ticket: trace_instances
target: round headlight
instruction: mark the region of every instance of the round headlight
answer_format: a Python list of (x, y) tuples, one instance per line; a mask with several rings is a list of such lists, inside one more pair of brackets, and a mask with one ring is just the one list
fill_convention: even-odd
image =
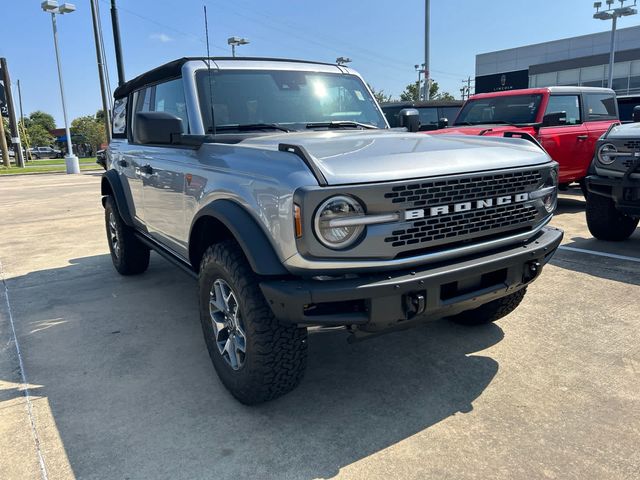
[(615, 160), (615, 156), (611, 155), (613, 153), (617, 153), (617, 149), (614, 145), (609, 143), (604, 143), (598, 150), (598, 160), (603, 164), (608, 165), (612, 164)]
[(335, 249), (343, 249), (357, 241), (364, 229), (364, 225), (343, 225), (339, 220), (364, 214), (364, 210), (360, 203), (351, 197), (343, 196), (334, 196), (322, 203), (315, 214), (314, 223), (316, 234), (321, 243), (330, 248)]

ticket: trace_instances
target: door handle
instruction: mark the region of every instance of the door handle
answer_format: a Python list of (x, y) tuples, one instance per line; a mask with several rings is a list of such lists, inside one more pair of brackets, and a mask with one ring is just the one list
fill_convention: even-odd
[(153, 175), (154, 172), (152, 167), (148, 164), (141, 166), (140, 169), (139, 169), (142, 174), (149, 175)]
[(128, 167), (128, 162), (126, 160), (122, 159), (120, 160), (119, 160), (118, 164), (122, 167)]
[(578, 137), (577, 135), (577, 140), (581, 140), (579, 141), (586, 140), (588, 137), (588, 135), (579, 135)]

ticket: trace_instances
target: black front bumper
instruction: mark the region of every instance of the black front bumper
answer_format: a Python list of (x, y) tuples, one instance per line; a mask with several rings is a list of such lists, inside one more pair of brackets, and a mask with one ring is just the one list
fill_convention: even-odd
[(613, 200), (616, 205), (617, 210), (627, 215), (634, 217), (640, 217), (640, 180), (634, 179), (630, 177), (631, 173), (637, 171), (639, 165), (629, 169), (629, 171), (623, 177), (615, 178), (592, 175), (586, 177), (586, 184), (589, 193), (604, 196)]
[(263, 281), (260, 286), (277, 319), (286, 323), (323, 326), (356, 325), (367, 331), (380, 331), (396, 327), (426, 318), (433, 319), (453, 315), (515, 292), (533, 281), (554, 253), (562, 240), (563, 231), (550, 227), (545, 227), (533, 238), (525, 243), (474, 256), (415, 269), (363, 275), (357, 277), (328, 280), (296, 279)]

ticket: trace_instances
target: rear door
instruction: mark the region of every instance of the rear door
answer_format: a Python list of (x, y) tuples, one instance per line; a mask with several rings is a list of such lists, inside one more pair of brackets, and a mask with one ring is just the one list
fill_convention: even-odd
[(545, 113), (545, 115), (564, 112), (565, 123), (560, 125), (541, 127), (539, 131), (539, 139), (542, 145), (551, 157), (560, 164), (559, 179), (560, 183), (569, 183), (580, 179), (584, 176), (585, 166), (590, 163), (593, 151), (589, 146), (588, 131), (583, 119), (582, 105), (578, 94), (559, 94), (550, 96)]

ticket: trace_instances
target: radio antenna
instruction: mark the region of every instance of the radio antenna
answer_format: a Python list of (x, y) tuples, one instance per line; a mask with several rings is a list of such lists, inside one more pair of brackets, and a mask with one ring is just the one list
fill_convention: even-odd
[(214, 136), (216, 135), (216, 129), (214, 115), (214, 103), (212, 89), (211, 63), (209, 37), (207, 9), (206, 5), (203, 5), (204, 11), (205, 33), (206, 39), (207, 55), (207, 59), (208, 79), (210, 103), (211, 123), (211, 131)]

